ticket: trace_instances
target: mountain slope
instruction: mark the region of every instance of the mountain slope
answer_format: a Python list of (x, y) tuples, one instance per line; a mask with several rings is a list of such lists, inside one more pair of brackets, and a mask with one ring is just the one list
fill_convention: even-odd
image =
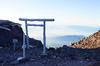
[(84, 38), (78, 42), (74, 43), (72, 43), (72, 47), (77, 48), (81, 48), (85, 49), (85, 48), (89, 49), (96, 48), (100, 48), (100, 30), (95, 33), (86, 38)]

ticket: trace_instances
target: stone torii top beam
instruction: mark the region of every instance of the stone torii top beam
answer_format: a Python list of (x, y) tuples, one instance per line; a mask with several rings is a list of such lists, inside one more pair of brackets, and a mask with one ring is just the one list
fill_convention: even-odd
[(54, 21), (54, 19), (31, 19), (23, 18), (19, 18), (20, 21), (49, 21), (47, 22), (51, 21)]
[[(25, 32), (27, 36), (26, 40), (25, 40), (25, 35), (23, 35), (24, 37), (23, 37), (24, 39), (23, 39), (23, 55), (25, 57), (25, 48), (26, 48), (26, 44), (27, 44), (27, 47), (29, 47), (29, 39), (28, 39), (28, 26), (39, 26), (39, 27), (43, 27), (43, 54), (46, 54), (46, 22), (54, 21), (54, 19), (27, 19), (27, 18), (19, 18), (20, 21), (25, 21), (25, 29), (27, 30)], [(43, 22), (43, 24), (29, 24), (27, 23), (28, 21), (31, 22), (31, 21), (34, 22), (35, 21)], [(25, 43), (26, 42), (26, 43)]]

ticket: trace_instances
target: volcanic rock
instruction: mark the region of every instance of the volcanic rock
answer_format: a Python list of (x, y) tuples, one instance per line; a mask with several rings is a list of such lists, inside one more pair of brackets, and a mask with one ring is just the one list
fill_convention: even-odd
[[(3, 46), (10, 47), (8, 46), (12, 47), (14, 44), (13, 43), (13, 39), (14, 39), (18, 40), (16, 41), (17, 43), (16, 47), (18, 48), (22, 47), (23, 41), (23, 31), (21, 27), (21, 24), (15, 23), (11, 21), (7, 20), (0, 20), (0, 46), (1, 46), (5, 47)], [(39, 40), (34, 39), (30, 38), (29, 39), (30, 45), (34, 45), (36, 47), (42, 47), (43, 46), (41, 41)]]
[(95, 33), (86, 38), (84, 38), (81, 40), (75, 43), (72, 43), (72, 47), (75, 48), (90, 49), (96, 48), (100, 48), (100, 30)]

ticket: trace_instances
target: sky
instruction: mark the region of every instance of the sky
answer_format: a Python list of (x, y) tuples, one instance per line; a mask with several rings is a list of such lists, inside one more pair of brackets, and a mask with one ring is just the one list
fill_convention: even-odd
[[(24, 28), (24, 22), (20, 21), (19, 22), (19, 18), (35, 18), (33, 19), (38, 18), (53, 18), (56, 20), (53, 22), (47, 23), (46, 28), (48, 38), (49, 37), (55, 36), (72, 35), (83, 35), (87, 36), (97, 31), (98, 29), (99, 31), (100, 21), (100, 0), (0, 0), (0, 19), (8, 20), (22, 24), (23, 30)], [(41, 37), (43, 29), (39, 27), (29, 27), (29, 36), (32, 37)]]

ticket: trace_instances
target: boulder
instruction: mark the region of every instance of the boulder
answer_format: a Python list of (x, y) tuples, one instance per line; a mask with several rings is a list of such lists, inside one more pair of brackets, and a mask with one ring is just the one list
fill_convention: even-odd
[[(6, 20), (0, 20), (0, 46), (8, 46), (12, 44), (12, 38), (13, 40), (14, 36), (19, 37), (21, 36), (15, 36), (18, 34), (14, 35), (12, 34), (15, 32), (16, 33), (18, 31), (13, 31), (14, 30), (13, 27), (18, 26), (21, 24), (14, 23), (10, 21)], [(19, 32), (18, 35), (20, 34)], [(20, 28), (21, 28), (21, 27), (20, 26)], [(17, 39), (17, 38), (16, 37), (16, 39)]]
[[(15, 23), (11, 21), (7, 20), (0, 20), (0, 46), (8, 46), (13, 47), (14, 46), (13, 39), (16, 39), (16, 47), (18, 48), (22, 47), (23, 41), (23, 31), (21, 27), (21, 24)], [(43, 46), (41, 41), (39, 40), (34, 39), (30, 38), (29, 39), (30, 44), (35, 46), (38, 47), (42, 47)]]
[(37, 40), (33, 38), (29, 38), (29, 44), (33, 46), (33, 47), (42, 48), (43, 46), (41, 41), (39, 40)]

